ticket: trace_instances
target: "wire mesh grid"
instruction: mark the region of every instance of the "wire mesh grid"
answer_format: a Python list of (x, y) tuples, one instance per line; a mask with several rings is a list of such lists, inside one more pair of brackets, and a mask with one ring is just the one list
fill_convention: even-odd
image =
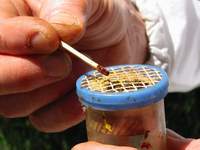
[(161, 71), (156, 70), (156, 69), (145, 66), (121, 66), (117, 68), (109, 68), (109, 72), (110, 72), (109, 76), (105, 76), (96, 71), (95, 71), (90, 75), (85, 75), (81, 83), (81, 88), (85, 88), (91, 91), (99, 92), (104, 93), (128, 92), (137, 91), (143, 88), (147, 88), (153, 86), (161, 80), (162, 80), (162, 76), (160, 72)]

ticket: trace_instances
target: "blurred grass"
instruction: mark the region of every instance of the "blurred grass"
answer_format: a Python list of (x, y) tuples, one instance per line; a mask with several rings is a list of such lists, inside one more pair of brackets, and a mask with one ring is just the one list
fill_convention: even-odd
[(173, 129), (180, 134), (186, 137), (200, 138), (200, 92), (200, 88), (199, 88), (187, 93), (173, 93), (168, 95), (165, 100), (166, 117), (166, 121), (167, 127)]
[(50, 133), (48, 134), (42, 133), (33, 128), (31, 125), (25, 118), (21, 119), (5, 119), (1, 118), (0, 121), (0, 150), (69, 150), (74, 145), (81, 142), (86, 141), (86, 134), (85, 129), (84, 122), (66, 131), (59, 133)]
[[(49, 134), (41, 133), (34, 129), (31, 125), (25, 118), (21, 119), (8, 119), (0, 118), (0, 150), (70, 150), (72, 146), (76, 144), (81, 142), (86, 141), (86, 132), (84, 122), (68, 130), (61, 133)], [(199, 120), (200, 112), (200, 88), (195, 90), (188, 93), (173, 93), (168, 95), (165, 100), (166, 112), (166, 119), (167, 127), (172, 129), (181, 134), (187, 137), (193, 137), (198, 138), (200, 135), (200, 118)]]

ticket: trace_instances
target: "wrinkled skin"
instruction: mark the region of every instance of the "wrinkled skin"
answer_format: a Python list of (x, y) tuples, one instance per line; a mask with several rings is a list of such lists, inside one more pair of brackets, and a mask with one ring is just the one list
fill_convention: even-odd
[(55, 132), (62, 131), (80, 122), (85, 118), (80, 105), (75, 94), (74, 87), (76, 79), (82, 74), (91, 68), (67, 53), (59, 46), (61, 40), (69, 43), (101, 64), (105, 66), (118, 64), (137, 63), (144, 63), (147, 51), (147, 43), (144, 24), (139, 14), (131, 4), (129, 0), (35, 0), (0, 0), (0, 95), (0, 115), (11, 118), (22, 117), (28, 117), (36, 128), (41, 131), (48, 132)]
[[(71, 44), (75, 47), (105, 66), (110, 65), (128, 63), (144, 63), (147, 51), (147, 41), (145, 35), (144, 25), (140, 16), (134, 7), (129, 6), (129, 0), (59, 0), (0, 0), (0, 97), (0, 115), (11, 118), (28, 116), (34, 126), (40, 130), (46, 132), (52, 132), (61, 131), (70, 127), (80, 122), (84, 117), (82, 110), (74, 91), (74, 83), (78, 76), (91, 68), (63, 51), (59, 46), (61, 40)], [(168, 150), (200, 150), (200, 140), (185, 139), (171, 131), (168, 131)], [(79, 144), (72, 149), (75, 150), (137, 150), (129, 147), (119, 147), (101, 144), (93, 142)]]
[[(167, 150), (200, 150), (200, 139), (187, 139), (179, 135), (173, 131), (169, 129), (167, 131)], [(101, 144), (96, 142), (85, 142), (87, 143), (82, 143), (77, 145), (72, 148), (72, 150), (137, 150), (137, 149), (129, 147), (123, 147), (108, 145)]]

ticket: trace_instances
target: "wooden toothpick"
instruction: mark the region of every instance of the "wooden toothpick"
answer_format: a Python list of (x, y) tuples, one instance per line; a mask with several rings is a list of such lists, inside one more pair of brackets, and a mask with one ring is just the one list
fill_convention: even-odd
[(109, 71), (105, 68), (89, 58), (72, 47), (66, 43), (62, 41), (61, 44), (64, 49), (77, 57), (92, 67), (101, 73), (107, 76), (109, 75)]

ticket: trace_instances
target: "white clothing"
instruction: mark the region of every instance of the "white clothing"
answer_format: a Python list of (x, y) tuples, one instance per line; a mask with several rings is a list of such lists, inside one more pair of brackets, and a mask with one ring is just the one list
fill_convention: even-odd
[(200, 86), (200, 0), (132, 0), (139, 9), (145, 20), (146, 26), (147, 34), (149, 38), (149, 44), (151, 56), (149, 63), (159, 66), (167, 70), (170, 80), (169, 92), (185, 92), (193, 89)]

